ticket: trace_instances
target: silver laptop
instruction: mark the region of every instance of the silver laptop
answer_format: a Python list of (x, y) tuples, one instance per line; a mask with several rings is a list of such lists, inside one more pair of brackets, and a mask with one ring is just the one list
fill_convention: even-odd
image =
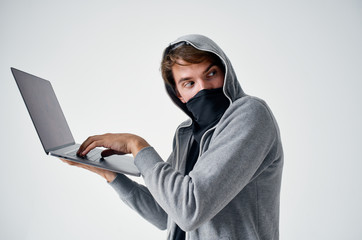
[(140, 172), (134, 164), (134, 159), (126, 155), (114, 155), (102, 158), (101, 153), (103, 149), (95, 148), (84, 157), (78, 157), (76, 153), (80, 145), (75, 142), (66, 120), (51, 84), (48, 80), (43, 79), (11, 67), (12, 72), (27, 108), (37, 132), (46, 154), (89, 165), (109, 170), (115, 172), (127, 174), (135, 176), (140, 176)]

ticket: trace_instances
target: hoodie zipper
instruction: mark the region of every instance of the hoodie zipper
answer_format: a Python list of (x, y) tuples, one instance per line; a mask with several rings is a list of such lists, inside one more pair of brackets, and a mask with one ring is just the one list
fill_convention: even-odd
[(199, 154), (199, 158), (200, 158), (202, 154), (202, 151), (203, 147), (202, 149), (204, 137), (206, 136), (206, 134), (215, 129), (217, 125), (215, 125), (215, 126), (207, 130), (202, 136), (201, 141), (200, 139)]
[[(180, 157), (179, 140), (179, 131), (181, 128), (190, 127), (192, 124), (192, 120), (191, 123), (188, 125), (181, 126), (177, 128), (176, 133), (176, 152), (177, 150), (176, 159), (176, 166), (180, 167), (179, 166), (180, 162)], [(203, 141), (206, 135), (211, 131), (215, 129), (217, 125), (215, 125), (215, 126), (207, 130), (202, 136), (200, 141), (199, 152), (199, 156), (197, 157), (201, 157), (202, 153), (202, 149)]]
[[(177, 150), (176, 157), (176, 166), (179, 167), (180, 161), (180, 157), (179, 140), (179, 132), (181, 128), (189, 127), (192, 125), (192, 121), (190, 121), (190, 124), (182, 126), (179, 126), (176, 131), (176, 152)], [(199, 157), (197, 158), (200, 158), (202, 154), (202, 147), (203, 141), (207, 133), (215, 129), (218, 124), (213, 127), (209, 129), (203, 134), (201, 140), (200, 139), (199, 153)], [(189, 235), (188, 232), (185, 232), (185, 240), (187, 240), (189, 239)]]

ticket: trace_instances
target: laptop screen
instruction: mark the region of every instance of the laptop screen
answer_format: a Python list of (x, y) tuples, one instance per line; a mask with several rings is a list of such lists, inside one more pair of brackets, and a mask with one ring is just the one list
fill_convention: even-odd
[(69, 145), (74, 144), (74, 139), (65, 118), (54, 91), (50, 82), (19, 70), (11, 68), (13, 74), (27, 108), (42, 144), (46, 153), (53, 150)]

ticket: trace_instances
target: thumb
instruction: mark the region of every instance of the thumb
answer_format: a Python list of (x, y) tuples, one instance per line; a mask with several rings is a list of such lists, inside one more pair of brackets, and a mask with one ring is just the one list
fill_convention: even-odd
[(126, 153), (118, 151), (116, 151), (111, 149), (107, 149), (103, 151), (102, 150), (101, 155), (102, 157), (106, 157), (117, 154), (118, 155), (123, 155)]

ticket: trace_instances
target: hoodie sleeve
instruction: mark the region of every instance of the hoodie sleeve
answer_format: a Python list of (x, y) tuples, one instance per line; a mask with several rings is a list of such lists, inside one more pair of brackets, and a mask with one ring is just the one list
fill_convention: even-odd
[(135, 182), (130, 179), (126, 176), (122, 174), (118, 174), (115, 180), (109, 183), (118, 194), (123, 202), (149, 222), (160, 229), (164, 231), (167, 227), (167, 221), (168, 217), (166, 212), (160, 207), (146, 187)]
[(181, 228), (186, 231), (192, 231), (211, 219), (220, 211), (250, 182), (268, 166), (273, 163), (265, 160), (271, 149), (277, 145), (278, 132), (276, 124), (272, 115), (265, 103), (258, 99), (250, 97), (244, 97), (234, 102), (221, 119), (213, 135), (207, 150), (199, 158), (194, 168), (186, 177), (176, 171), (167, 163), (163, 162), (155, 150), (151, 147), (141, 150), (135, 158), (135, 163), (141, 172), (148, 188), (158, 203)]
[[(154, 198), (146, 186), (136, 183), (138, 182), (133, 181), (124, 174), (117, 174), (117, 177), (111, 182), (109, 184), (118, 194), (122, 201), (146, 220), (162, 230), (165, 230), (167, 227), (168, 215), (160, 206)], [(166, 162), (171, 162), (174, 158), (174, 153), (173, 151)], [(173, 143), (173, 149), (176, 143), (174, 138)]]

